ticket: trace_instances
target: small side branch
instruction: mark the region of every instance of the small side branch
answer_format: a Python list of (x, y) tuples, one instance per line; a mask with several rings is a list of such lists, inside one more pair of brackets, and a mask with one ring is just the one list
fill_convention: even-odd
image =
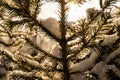
[(61, 59), (56, 57), (53, 55), (52, 55), (49, 53), (43, 50), (36, 44), (32, 41), (30, 39), (26, 38), (26, 41), (30, 43), (34, 48), (42, 52), (47, 56), (52, 57), (54, 59), (61, 61)]

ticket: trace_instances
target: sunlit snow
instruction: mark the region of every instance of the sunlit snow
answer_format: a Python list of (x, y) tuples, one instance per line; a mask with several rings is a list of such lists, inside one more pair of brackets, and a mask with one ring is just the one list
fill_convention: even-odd
[[(68, 22), (72, 21), (76, 21), (80, 19), (81, 18), (87, 17), (86, 16), (86, 9), (91, 8), (93, 8), (100, 9), (99, 2), (99, 0), (92, 0), (88, 1), (83, 4), (77, 4), (73, 2), (68, 3), (68, 4), (65, 6), (69, 8), (69, 10), (67, 14), (68, 14), (67, 20)], [(60, 7), (58, 3), (56, 2), (47, 2), (49, 3), (45, 3), (41, 8), (42, 9), (40, 15), (39, 13), (38, 18), (45, 19), (47, 19), (51, 17), (56, 19), (59, 20), (59, 18), (58, 11)]]

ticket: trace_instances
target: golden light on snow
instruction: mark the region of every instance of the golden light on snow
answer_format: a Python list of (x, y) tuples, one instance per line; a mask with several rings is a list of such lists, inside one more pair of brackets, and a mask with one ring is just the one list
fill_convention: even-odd
[[(89, 1), (88, 1), (83, 4), (77, 4), (71, 1), (69, 2), (67, 2), (69, 3), (65, 6), (69, 8), (69, 10), (67, 14), (68, 14), (67, 20), (68, 22), (72, 21), (76, 21), (80, 19), (81, 18), (87, 17), (86, 16), (86, 10), (89, 8), (93, 8), (100, 9), (99, 2), (99, 0), (91, 0)], [(49, 3), (45, 3), (41, 8), (42, 9), (40, 14), (37, 16), (42, 19), (47, 19), (51, 17), (56, 19), (59, 20), (58, 10), (59, 6), (60, 5), (56, 2), (47, 2)]]
[(68, 13), (68, 21), (75, 21), (80, 19), (81, 18), (85, 18), (86, 16), (86, 10), (89, 8), (93, 8), (100, 9), (99, 2), (98, 0), (91, 0), (93, 1), (89, 1), (83, 4), (76, 4), (72, 2), (67, 4), (69, 5), (68, 6), (70, 9)]
[(41, 11), (39, 15), (38, 14), (38, 18), (45, 19), (52, 18), (59, 19), (58, 13), (58, 9), (59, 5), (57, 2), (47, 2), (49, 3), (45, 3), (41, 8)]

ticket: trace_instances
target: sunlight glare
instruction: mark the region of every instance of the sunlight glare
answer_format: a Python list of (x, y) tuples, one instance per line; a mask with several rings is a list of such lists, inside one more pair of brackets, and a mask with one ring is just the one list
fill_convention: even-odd
[(41, 11), (39, 15), (38, 13), (38, 20), (41, 19), (43, 19), (54, 18), (58, 20), (59, 18), (58, 14), (56, 13), (58, 13), (58, 9), (59, 5), (57, 2), (50, 2), (43, 4), (43, 6), (41, 7)]
[[(99, 0), (92, 0), (88, 1), (82, 4), (77, 4), (73, 2), (66, 3), (68, 4), (65, 6), (69, 8), (69, 10), (67, 14), (68, 16), (67, 17), (67, 21), (70, 22), (72, 21), (75, 22), (81, 18), (85, 18), (86, 16), (86, 10), (89, 8), (93, 8), (100, 9), (99, 2)], [(45, 3), (41, 8), (41, 11), (39, 15), (38, 16), (38, 20), (41, 19), (47, 19), (51, 17), (51, 18), (55, 18), (55, 19), (59, 20), (58, 11), (59, 4), (56, 2), (47, 2), (49, 3)]]

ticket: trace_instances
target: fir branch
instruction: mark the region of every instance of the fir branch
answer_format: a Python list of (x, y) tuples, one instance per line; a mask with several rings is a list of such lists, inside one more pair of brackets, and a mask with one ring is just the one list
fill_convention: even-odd
[(74, 65), (71, 69), (71, 73), (70, 71), (71, 74), (76, 73), (78, 73), (83, 72), (89, 69), (95, 65), (96, 60), (97, 60), (100, 53), (96, 48), (90, 49), (91, 53), (90, 51), (91, 55), (88, 59), (86, 59), (81, 61), (81, 62), (74, 64)]
[[(105, 19), (105, 20), (103, 20), (103, 23), (98, 25), (98, 29), (94, 33), (91, 33), (91, 34), (93, 34), (89, 40), (86, 40), (86, 36), (85, 35), (87, 35), (87, 30), (90, 30), (87, 27), (89, 27), (90, 24), (92, 24), (92, 21), (89, 22), (88, 24), (85, 25), (83, 21), (83, 26), (81, 26), (82, 27), (82, 31), (79, 32), (78, 34), (79, 36), (82, 36), (82, 42), (83, 42), (83, 46), (79, 50), (74, 52), (73, 50), (72, 53), (74, 53), (74, 55), (71, 56), (68, 58), (68, 60), (77, 55), (82, 49), (86, 47), (89, 47), (89, 45), (91, 45), (91, 43), (90, 43), (92, 39), (94, 39), (98, 34), (101, 31), (102, 27), (105, 27), (103, 25), (105, 25), (107, 20)], [(97, 15), (97, 18), (96, 17), (93, 19), (94, 22), (94, 19), (96, 20), (96, 19), (100, 17), (103, 17), (104, 18), (104, 16), (103, 13), (100, 13), (99, 15)], [(87, 29), (84, 29), (84, 28), (87, 28)], [(90, 33), (89, 34), (90, 34)], [(70, 39), (71, 39), (71, 38)]]
[(67, 46), (66, 33), (66, 27), (65, 23), (66, 24), (65, 19), (66, 15), (65, 17), (66, 10), (65, 7), (66, 3), (65, 0), (61, 0), (60, 3), (61, 11), (60, 15), (61, 14), (60, 26), (61, 38), (60, 42), (59, 43), (61, 47), (62, 59), (63, 66), (64, 80), (70, 80), (70, 77), (68, 67), (67, 55), (68, 51), (67, 50)]
[[(120, 55), (119, 46), (120, 41), (119, 30), (119, 25), (117, 24), (118, 26), (116, 30), (116, 24), (115, 22), (114, 26), (108, 25), (113, 18), (115, 16), (111, 16), (111, 11), (105, 12), (111, 5), (118, 1), (114, 0), (100, 0), (100, 5), (102, 9), (103, 10), (88, 9), (87, 11), (87, 15), (88, 15), (86, 20), (80, 20), (78, 27), (77, 25), (78, 30), (70, 29), (73, 33), (73, 35), (68, 38), (66, 38), (67, 28), (68, 30), (66, 23), (66, 14), (67, 10), (66, 7), (67, 1), (72, 1), (70, 0), (52, 0), (58, 2), (60, 5), (60, 12), (59, 10), (60, 16), (60, 28), (61, 38), (58, 37), (52, 32), (39, 22), (36, 18), (41, 5), (38, 4), (43, 0), (15, 0), (17, 1), (12, 0), (14, 4), (8, 3), (11, 0), (2, 0), (0, 4), (0, 16), (3, 21), (5, 21), (5, 25), (4, 23), (0, 25), (1, 30), (0, 31), (4, 33), (13, 40), (9, 45), (4, 42), (5, 41), (0, 41), (0, 45), (2, 45), (0, 51), (0, 58), (1, 62), (0, 66), (7, 68), (8, 73), (8, 78), (16, 76), (16, 77), (12, 79), (18, 79), (18, 77), (28, 80), (27, 79), (33, 80), (34, 79), (39, 79), (44, 80), (46, 77), (46, 80), (50, 80), (54, 79), (57, 80), (56, 76), (64, 76), (59, 78), (61, 80), (61, 79), (66, 80), (74, 80), (73, 77), (79, 76), (81, 77), (80, 78), (74, 78), (77, 79), (84, 79), (80, 75), (85, 75), (88, 77), (87, 71), (90, 70), (91, 74), (90, 73), (89, 80), (93, 73), (97, 74), (98, 80), (100, 80), (105, 79), (105, 80), (109, 79), (108, 73), (105, 72), (110, 70), (118, 77), (120, 77), (120, 71), (118, 70), (119, 66), (115, 66), (117, 62), (115, 64), (114, 59), (118, 59), (119, 53)], [(100, 35), (104, 34), (104, 36), (112, 36), (110, 35), (114, 33), (114, 31), (118, 38), (114, 42), (110, 44), (106, 43), (107, 44), (102, 44), (99, 42), (97, 43), (96, 41)], [(48, 45), (52, 47), (52, 49), (48, 49), (49, 47), (46, 48), (49, 50), (44, 49), (49, 41), (47, 42), (46, 40), (45, 44), (39, 45), (39, 40), (41, 40), (40, 44), (41, 43), (47, 38), (51, 38), (49, 40), (52, 38), (55, 42), (60, 44), (56, 46)], [(82, 57), (81, 61), (78, 61), (78, 63), (74, 63), (72, 60), (77, 58), (78, 60), (78, 55), (84, 55), (84, 52), (82, 52), (85, 48), (89, 49), (90, 53), (88, 56)], [(14, 27), (27, 27), (30, 29), (30, 32), (13, 30), (17, 28)], [(40, 31), (45, 33), (46, 38), (42, 39), (38, 36), (37, 31), (39, 31), (40, 28)], [(32, 52), (26, 52), (26, 48), (32, 48)], [(62, 54), (61, 58), (57, 57), (54, 53), (54, 51), (56, 55), (58, 53)], [(76, 50), (75, 50), (74, 46), (78, 44), (77, 48), (80, 48)], [(73, 2), (78, 1), (85, 1), (83, 0), (72, 0)], [(30, 36), (34, 40), (32, 40), (28, 37), (24, 37), (26, 36)], [(80, 40), (77, 43), (77, 41), (78, 36)], [(20, 20), (13, 20), (13, 18), (18, 19)], [(57, 71), (58, 75), (54, 75)], [(11, 50), (15, 48), (13, 47), (16, 47), (14, 51)], [(94, 25), (95, 26), (91, 29), (92, 28), (90, 27)], [(6, 35), (1, 34), (3, 35), (1, 37), (6, 36)], [(14, 66), (10, 65), (12, 62)], [(110, 21), (107, 20), (111, 18), (112, 17)], [(24, 45), (25, 42), (28, 45)], [(46, 64), (50, 62), (50, 65)], [(108, 65), (111, 63), (112, 61), (112, 65)], [(119, 17), (118, 14), (117, 12), (117, 17)], [(13, 31), (9, 31), (11, 28), (12, 30)], [(31, 31), (34, 27), (35, 29)], [(23, 49), (22, 50), (22, 48), (27, 47)], [(34, 54), (33, 52), (35, 52), (35, 56)], [(99, 73), (101, 70), (101, 74)], [(58, 46), (60, 49), (59, 51)], [(69, 43), (70, 40), (70, 45)], [(86, 51), (85, 54), (87, 53)]]
[[(62, 69), (51, 69), (51, 68), (50, 69), (47, 68), (48, 69), (44, 68), (38, 61), (34, 60), (34, 58), (32, 58), (30, 56), (28, 56), (29, 54), (23, 55), (23, 53), (20, 54), (15, 54), (15, 55), (11, 53), (10, 51), (4, 50), (4, 51), (2, 51), (2, 55), (4, 53), (7, 56), (8, 60), (10, 60), (18, 64), (19, 69), (20, 67), (26, 68), (24, 66), (21, 66), (24, 65), (24, 63), (30, 66), (29, 67), (33, 67), (40, 70), (42, 70), (46, 72), (46, 71), (57, 71), (57, 72), (63, 72), (63, 70)], [(14, 66), (11, 66), (11, 69), (14, 69), (14, 66), (16, 66), (15, 64)], [(7, 65), (6, 67), (9, 68), (9, 65), (5, 64), (5, 65)], [(25, 62), (23, 63), (23, 62)], [(21, 64), (23, 64), (21, 65)], [(16, 70), (17, 68), (15, 70)]]
[(99, 0), (100, 2), (100, 6), (104, 11), (104, 9), (109, 7), (117, 1), (118, 0)]
[(105, 21), (102, 25), (98, 25), (98, 28), (91, 37), (86, 43), (88, 47), (88, 43), (89, 45), (91, 41), (93, 39), (95, 39), (95, 38), (101, 30), (101, 29), (106, 22)]
[(20, 70), (16, 70), (12, 71), (9, 71), (7, 76), (9, 79), (11, 75), (23, 76), (28, 77), (33, 77), (36, 72), (36, 71), (27, 72)]
[[(87, 24), (83, 26), (86, 28), (94, 22), (100, 15), (104, 13), (105, 12), (99, 12), (94, 18), (87, 23), (85, 23)], [(69, 41), (75, 37), (79, 36), (77, 35), (82, 31), (79, 31), (77, 32), (73, 35), (66, 40)], [(85, 24), (84, 21), (83, 24)]]
[[(40, 64), (42, 63), (38, 63), (40, 62), (33, 59), (35, 58), (29, 58), (24, 56), (20, 54), (18, 56), (19, 59), (22, 59), (17, 61), (21, 61), (22, 62), (23, 61), (24, 62), (31, 67), (34, 67), (36, 69), (43, 70), (44, 72), (49, 71), (55, 71), (62, 72), (64, 70), (58, 69), (52, 69), (52, 65), (51, 68), (45, 68), (45, 67)], [(22, 63), (21, 62), (21, 64), (22, 64)]]
[(0, 51), (2, 51), (2, 53), (3, 53), (13, 60), (13, 61), (17, 61), (16, 57), (9, 51), (6, 49), (1, 49)]
[(32, 17), (33, 16), (35, 19), (38, 13), (38, 10), (41, 5), (38, 4), (41, 3), (37, 0), (30, 0), (29, 11)]
[(79, 50), (75, 51), (71, 51), (68, 53), (72, 53), (74, 54), (70, 56), (66, 59), (69, 60), (74, 57), (81, 52), (84, 48), (84, 46), (82, 46)]
[(61, 61), (61, 59), (56, 57), (53, 55), (43, 50), (36, 44), (28, 38), (26, 36), (25, 40), (26, 38), (26, 41), (30, 43), (31, 45), (32, 46), (36, 49), (42, 52), (47, 56), (52, 57), (54, 59)]
[(51, 33), (48, 29), (44, 28), (46, 27), (44, 26), (35, 19), (37, 18), (32, 17), (29, 12), (22, 10), (10, 7), (9, 5), (5, 4), (1, 4), (1, 6), (5, 6), (6, 7), (10, 10), (13, 10), (14, 13), (17, 13), (17, 15), (21, 15), (31, 20), (27, 20), (29, 21), (33, 21), (33, 24), (36, 25), (37, 25), (46, 32), (46, 34), (50, 36), (57, 41), (60, 41), (60, 39), (53, 34), (52, 35), (52, 31)]

